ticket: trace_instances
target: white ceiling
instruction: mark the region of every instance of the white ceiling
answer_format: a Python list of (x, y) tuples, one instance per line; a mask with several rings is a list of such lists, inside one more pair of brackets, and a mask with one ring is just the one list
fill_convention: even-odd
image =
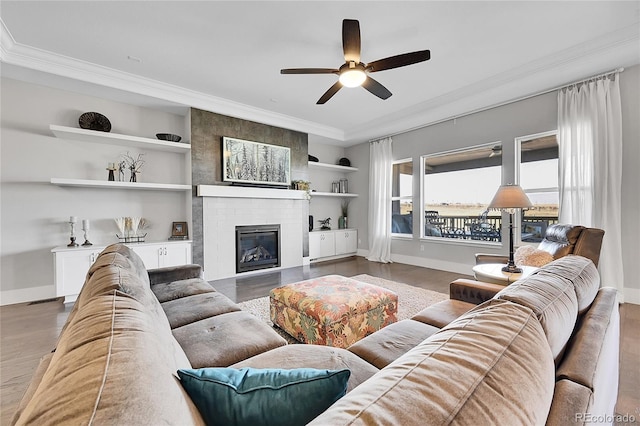
[[(4, 1), (0, 1), (2, 75), (157, 107), (195, 107), (310, 133), (310, 140), (347, 146), (380, 136), (392, 134), (552, 88), (617, 68), (640, 63), (640, 1), (549, 1), (442, 1), (379, 2), (241, 1), (138, 1)], [(394, 94), (387, 100), (380, 100), (362, 88), (343, 89), (324, 105), (315, 105), (318, 98), (336, 81), (336, 75), (280, 75), (280, 68), (314, 67), (337, 68), (342, 64), (341, 25), (343, 18), (360, 20), (363, 63), (415, 50), (431, 49), (431, 61), (377, 73), (373, 76)]]

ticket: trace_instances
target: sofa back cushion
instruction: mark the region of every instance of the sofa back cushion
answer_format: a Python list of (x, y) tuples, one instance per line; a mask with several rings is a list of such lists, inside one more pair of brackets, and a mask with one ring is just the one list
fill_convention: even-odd
[(358, 425), (380, 424), (401, 425), (447, 424), (543, 424), (550, 408), (554, 389), (554, 361), (542, 327), (530, 309), (504, 300), (492, 300), (473, 309), (427, 339), (346, 395), (310, 424), (323, 425), (351, 424)]
[(142, 425), (171, 424), (204, 424), (197, 410), (182, 388), (176, 376), (177, 368), (190, 368), (188, 361), (181, 356), (168, 328), (158, 323), (142, 303), (114, 289), (110, 294), (99, 295), (92, 298), (79, 308), (72, 322), (68, 324), (41, 382), (16, 424), (63, 425), (94, 424), (133, 424)]
[(587, 309), (591, 304), (599, 286), (599, 277), (597, 271), (590, 260), (579, 256), (567, 256), (546, 265), (535, 273), (506, 287), (495, 296), (496, 299), (508, 300), (527, 307), (534, 311), (543, 328), (555, 359), (559, 360), (575, 327), (578, 316), (579, 308)]

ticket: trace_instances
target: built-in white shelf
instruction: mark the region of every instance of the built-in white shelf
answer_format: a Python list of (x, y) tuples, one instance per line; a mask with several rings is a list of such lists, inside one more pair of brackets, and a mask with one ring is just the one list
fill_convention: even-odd
[(310, 193), (311, 197), (327, 197), (348, 198), (353, 198), (358, 197), (358, 194), (348, 193), (343, 193), (323, 192), (313, 191), (311, 192)]
[(327, 170), (334, 171), (345, 172), (345, 173), (358, 171), (358, 168), (324, 163), (309, 161), (307, 166), (310, 168)]
[(125, 146), (138, 148), (180, 153), (186, 153), (190, 151), (191, 147), (190, 143), (172, 142), (142, 137), (118, 134), (116, 133), (105, 132), (55, 125), (51, 124), (50, 129), (57, 138), (86, 142)]
[(71, 187), (100, 188), (125, 189), (142, 190), (182, 191), (191, 190), (191, 185), (177, 184), (152, 183), (140, 182), (103, 181), (97, 180), (71, 179), (63, 178), (51, 178), (51, 183), (58, 186)]

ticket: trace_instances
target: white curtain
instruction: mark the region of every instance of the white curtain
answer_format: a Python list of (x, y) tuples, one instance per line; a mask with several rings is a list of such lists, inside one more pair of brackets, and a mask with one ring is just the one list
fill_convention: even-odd
[(369, 254), (367, 260), (385, 263), (391, 263), (391, 207), (392, 185), (392, 138), (386, 138), (370, 143), (369, 195), (368, 224)]
[(559, 90), (558, 96), (558, 140), (559, 148), (560, 222), (599, 228), (605, 230), (599, 265), (602, 285), (616, 287), (619, 291), (619, 299), (623, 300), (623, 279), (621, 233), (622, 130), (621, 105), (618, 72)]

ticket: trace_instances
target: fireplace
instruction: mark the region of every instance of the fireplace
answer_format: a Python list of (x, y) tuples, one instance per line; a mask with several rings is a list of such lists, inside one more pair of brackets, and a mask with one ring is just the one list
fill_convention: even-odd
[(236, 273), (246, 272), (256, 270), (280, 266), (280, 225), (266, 225), (236, 226)]

